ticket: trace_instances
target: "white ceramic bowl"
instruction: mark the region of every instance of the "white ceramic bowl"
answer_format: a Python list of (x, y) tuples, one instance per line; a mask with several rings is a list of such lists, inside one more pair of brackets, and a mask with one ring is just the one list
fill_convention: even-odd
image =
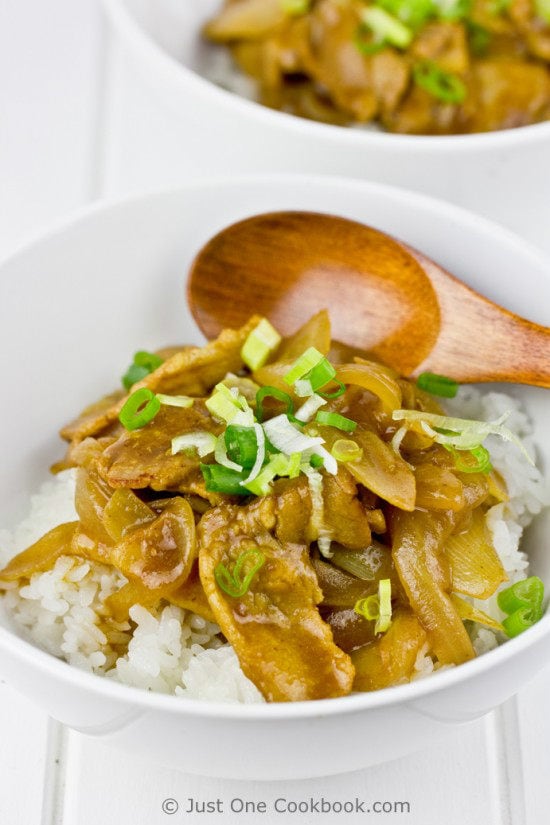
[(275, 111), (225, 91), (206, 79), (214, 48), (201, 40), (200, 28), (221, 4), (222, 0), (103, 0), (112, 36), (106, 75), (108, 95), (104, 123), (104, 188), (109, 195), (178, 184), (217, 175), (279, 171), (342, 175), (399, 185), (449, 200), (499, 221), (533, 241), (550, 245), (547, 228), (550, 204), (550, 122), (513, 130), (477, 135), (439, 137), (405, 136), (320, 124)]
[[(247, 179), (203, 185), (89, 209), (19, 251), (0, 266), (0, 326), (3, 356), (2, 469), (0, 484), (0, 525), (14, 522), (24, 513), (29, 495), (47, 475), (47, 468), (63, 451), (56, 429), (81, 407), (115, 385), (128, 353), (174, 341), (197, 340), (198, 334), (185, 303), (184, 288), (186, 269), (200, 245), (226, 225), (251, 214), (280, 209), (305, 209), (340, 214), (389, 231), (422, 250), (486, 295), (538, 322), (550, 324), (550, 282), (546, 262), (518, 238), (476, 216), (434, 200), (392, 188), (337, 179), (289, 176)], [(517, 691), (548, 659), (550, 647), (550, 615), (518, 638), (472, 662), (415, 683), (374, 693), (309, 703), (242, 706), (211, 704), (143, 692), (77, 670), (22, 641), (4, 616), (0, 620), (0, 675), (61, 721), (81, 731), (195, 773), (240, 778), (297, 778), (348, 771), (414, 750), (456, 724), (480, 717)], [(550, 440), (547, 425), (550, 396), (545, 390), (515, 388), (529, 406), (546, 463), (550, 464)], [(550, 583), (550, 556), (547, 552), (548, 521), (539, 517), (526, 542), (534, 571)]]

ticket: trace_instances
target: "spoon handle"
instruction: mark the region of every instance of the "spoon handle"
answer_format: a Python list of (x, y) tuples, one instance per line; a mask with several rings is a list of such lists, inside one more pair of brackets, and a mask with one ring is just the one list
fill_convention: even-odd
[(446, 273), (438, 272), (427, 264), (426, 268), (438, 294), (442, 318), (440, 334), (432, 351), (414, 373), (427, 370), (448, 375), (461, 382), (504, 382), (526, 384), (550, 388), (550, 329), (522, 318), (498, 306)]

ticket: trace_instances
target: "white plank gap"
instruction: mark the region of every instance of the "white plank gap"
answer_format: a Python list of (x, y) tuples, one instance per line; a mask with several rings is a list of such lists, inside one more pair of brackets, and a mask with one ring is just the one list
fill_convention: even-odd
[(0, 821), (4, 825), (42, 825), (42, 798), (44, 781), (48, 771), (48, 717), (33, 705), (24, 697), (12, 690), (9, 686), (2, 682), (0, 688)]

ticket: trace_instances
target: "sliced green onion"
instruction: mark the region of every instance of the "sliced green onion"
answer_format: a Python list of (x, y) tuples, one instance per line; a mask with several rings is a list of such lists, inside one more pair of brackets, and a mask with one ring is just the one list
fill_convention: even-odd
[(312, 386), (310, 381), (306, 379), (298, 379), (294, 384), (294, 391), (297, 396), (301, 398), (306, 397), (311, 397), (314, 393)]
[(354, 610), (357, 614), (370, 621), (377, 621), (374, 630), (376, 634), (386, 632), (391, 624), (392, 613), (391, 592), (391, 579), (383, 579), (379, 581), (378, 594), (367, 597), (358, 601), (354, 606)]
[(319, 363), (325, 358), (315, 347), (310, 347), (298, 358), (289, 371), (285, 374), (284, 379), (289, 386), (293, 385), (295, 381), (301, 379), (315, 367)]
[(133, 361), (125, 374), (122, 378), (122, 384), (128, 391), (136, 383), (141, 380), (156, 369), (163, 363), (163, 359), (159, 356), (153, 353), (146, 351), (137, 351), (134, 355)]
[(261, 470), (252, 481), (243, 480), (243, 486), (250, 492), (258, 496), (263, 496), (268, 494), (271, 488), (271, 482), (277, 476), (287, 474), (289, 464), (287, 458), (283, 455), (279, 453), (270, 459), (270, 461)]
[(542, 616), (542, 611), (531, 608), (521, 608), (503, 620), (502, 625), (507, 635), (511, 638), (517, 636), (532, 626), (540, 620)]
[(214, 454), (217, 464), (240, 473), (243, 469), (240, 465), (228, 458), (224, 434), (221, 434), (216, 440), (216, 444)]
[(499, 607), (505, 614), (511, 614), (517, 610), (527, 607), (535, 608), (541, 611), (544, 597), (544, 584), (540, 578), (536, 576), (532, 576), (514, 584), (498, 593), (497, 602)]
[(456, 381), (445, 376), (436, 374), (429, 372), (423, 372), (417, 378), (416, 383), (419, 388), (433, 395), (450, 398), (454, 398), (457, 393), (459, 385)]
[(331, 474), (337, 474), (337, 461), (321, 446), (325, 441), (320, 437), (313, 438), (300, 432), (289, 420), (284, 414), (267, 421), (263, 426), (267, 437), (276, 449), (288, 456), (294, 453), (301, 453), (306, 461), (314, 454), (322, 456), (324, 460), (324, 468)]
[(310, 466), (316, 469), (323, 467), (324, 463), (324, 462), (323, 458), (319, 455), (315, 454), (311, 456), (310, 461)]
[(317, 394), (313, 394), (296, 412), (295, 418), (301, 422), (308, 422), (321, 406), (326, 405), (326, 400)]
[(346, 463), (359, 460), (363, 454), (363, 450), (355, 441), (344, 439), (338, 439), (333, 446), (331, 452), (334, 458), (339, 462)]
[(534, 4), (536, 13), (541, 19), (550, 24), (550, 0), (535, 0)]
[(182, 452), (197, 452), (199, 457), (203, 457), (214, 452), (216, 446), (217, 440), (216, 436), (212, 433), (207, 431), (196, 431), (196, 432), (184, 434), (173, 438), (171, 442), (171, 449), (172, 455)]
[(433, 0), (377, 0), (376, 5), (381, 7), (398, 18), (401, 22), (415, 30), (419, 28), (432, 17), (436, 16), (437, 8)]
[(321, 411), (317, 413), (315, 420), (319, 424), (331, 426), (346, 432), (354, 432), (357, 427), (357, 423), (337, 413), (331, 412)]
[(314, 539), (317, 543), (320, 553), (326, 558), (332, 558), (331, 546), (332, 534), (324, 525), (324, 508), (323, 485), (323, 477), (319, 471), (311, 467), (302, 465), (302, 469), (308, 478), (308, 483), (312, 508), (309, 527)]
[(344, 383), (340, 381), (334, 382), (338, 385), (338, 389), (333, 392), (323, 392), (319, 391), (318, 394), (322, 397), (328, 400), (335, 399), (340, 397), (346, 392), (346, 387)]
[(286, 405), (286, 413), (290, 418), (294, 413), (294, 403), (290, 395), (272, 386), (264, 386), (259, 389), (256, 395), (256, 417), (260, 423), (262, 422), (264, 417), (264, 408), (263, 403), (266, 398), (272, 398)]
[(541, 579), (535, 575), (518, 582), (503, 590), (498, 594), (497, 602), (500, 609), (509, 615), (502, 623), (505, 631), (509, 637), (515, 637), (533, 625), (541, 619), (544, 596), (544, 585)]
[(439, 10), (439, 18), (446, 21), (457, 21), (466, 19), (471, 12), (472, 0), (452, 0), (445, 2), (443, 0), (439, 0), (438, 4)]
[[(468, 451), (458, 451), (451, 445), (444, 445), (444, 447), (452, 453), (455, 459), (455, 469), (460, 472), (467, 473), (482, 473), (487, 474), (491, 472), (492, 466), (489, 451), (481, 445)], [(475, 464), (469, 463), (465, 460), (466, 454), (472, 456), (475, 460)]]
[(300, 471), (301, 457), (301, 453), (293, 453), (288, 459), (288, 464), (287, 469), (289, 478), (295, 478), (299, 476)]
[(256, 432), (254, 427), (245, 427), (231, 424), (227, 426), (224, 436), (225, 443), (227, 450), (227, 454), (230, 460), (235, 462), (243, 468), (248, 469), (252, 468), (256, 460), (258, 449), (258, 444)]
[(255, 422), (254, 428), (256, 439), (257, 448), (255, 461), (246, 480), (242, 482), (243, 486), (251, 483), (256, 479), (260, 472), (264, 463), (266, 455), (266, 440), (264, 431), (261, 425)]
[(190, 408), (194, 402), (194, 398), (186, 396), (173, 396), (157, 393), (157, 397), (161, 405), (183, 408)]
[(373, 621), (378, 620), (380, 613), (379, 596), (374, 594), (357, 601), (354, 607), (354, 612), (369, 621)]
[(290, 16), (298, 16), (306, 14), (310, 8), (311, 0), (280, 0), (283, 11)]
[(354, 43), (357, 49), (365, 56), (372, 56), (387, 48), (388, 44), (383, 40), (377, 39), (373, 39), (372, 30), (364, 23), (360, 23), (355, 32), (354, 37)]
[(330, 362), (324, 357), (306, 376), (309, 381), (314, 392), (315, 392), (331, 381), (336, 375), (336, 370)]
[(379, 601), (379, 615), (375, 627), (375, 634), (386, 632), (391, 624), (392, 613), (391, 590), (391, 579), (383, 579), (379, 581), (379, 589), (378, 593)]
[(361, 12), (361, 19), (373, 32), (377, 38), (401, 49), (406, 49), (410, 44), (413, 38), (413, 31), (402, 23), (401, 21), (383, 9), (377, 6), (370, 6)]
[(251, 332), (248, 336), (241, 350), (241, 358), (251, 371), (255, 371), (264, 365), (272, 354), (276, 351), (282, 339), (276, 329), (272, 326), (268, 320), (264, 318), (259, 323)]
[(126, 429), (131, 431), (141, 428), (152, 421), (155, 417), (159, 410), (161, 405), (156, 395), (148, 388), (142, 387), (130, 395), (119, 413), (119, 421)]
[(483, 56), (487, 52), (493, 36), (489, 30), (471, 20), (467, 20), (468, 41), (470, 49), (475, 56)]
[(137, 351), (134, 356), (134, 364), (147, 368), (149, 372), (152, 372), (158, 368), (163, 362), (162, 358), (154, 353), (146, 351)]
[(465, 100), (467, 93), (467, 89), (463, 81), (456, 75), (446, 72), (441, 69), (432, 61), (427, 60), (416, 64), (413, 70), (413, 76), (416, 83), (427, 92), (435, 98), (445, 103), (458, 104)]
[(214, 393), (206, 400), (205, 405), (212, 416), (227, 423), (231, 423), (235, 418), (241, 409), (236, 395), (223, 384), (216, 385)]
[[(246, 594), (254, 577), (265, 563), (266, 559), (264, 554), (259, 549), (251, 548), (241, 553), (238, 557), (232, 571), (229, 571), (227, 567), (222, 563), (218, 564), (214, 571), (214, 576), (219, 587), (228, 595), (234, 598), (240, 598)], [(245, 563), (248, 569), (245, 574)]]
[(439, 415), (415, 410), (400, 409), (392, 412), (392, 419), (413, 423), (417, 422), (421, 426), (421, 431), (433, 438), (436, 442), (444, 445), (449, 444), (460, 450), (471, 450), (477, 448), (490, 435), (498, 435), (504, 440), (515, 444), (534, 467), (534, 462), (517, 435), (502, 425), (509, 416), (511, 411), (508, 411), (494, 421), (486, 422)]
[(212, 492), (216, 492), (228, 495), (249, 495), (249, 492), (240, 484), (244, 479), (244, 472), (240, 472), (226, 467), (215, 464), (201, 464), (200, 467), (206, 486), (207, 491)]
[(125, 389), (129, 391), (133, 385), (137, 383), (150, 374), (150, 370), (143, 366), (140, 366), (132, 363), (121, 380)]

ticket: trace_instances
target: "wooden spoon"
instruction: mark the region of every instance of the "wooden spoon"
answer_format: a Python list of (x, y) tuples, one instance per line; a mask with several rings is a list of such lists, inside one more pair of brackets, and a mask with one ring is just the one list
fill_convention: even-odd
[(321, 308), (329, 309), (334, 339), (370, 352), (405, 376), (427, 371), (448, 375), (461, 382), (505, 381), (550, 387), (550, 329), (532, 323), (496, 305), (469, 288), (423, 254), (373, 228), (339, 217), (307, 212), (280, 212), (255, 216), (226, 228), (204, 246), (192, 264), (188, 284), (188, 301), (194, 317), (207, 338), (215, 337), (223, 327), (240, 327), (254, 312), (268, 317), (281, 333), (289, 334)]

